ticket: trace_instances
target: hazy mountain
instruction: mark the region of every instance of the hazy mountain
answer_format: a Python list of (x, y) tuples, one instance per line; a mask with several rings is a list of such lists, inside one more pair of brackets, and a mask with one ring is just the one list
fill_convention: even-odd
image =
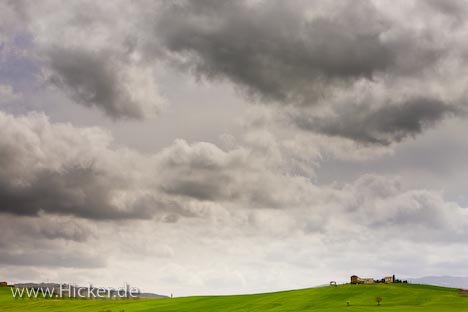
[(156, 294), (154, 293), (141, 293), (137, 296), (140, 298), (169, 298), (168, 296)]
[(17, 288), (34, 288), (38, 289), (43, 288), (50, 288), (50, 289), (54, 288), (58, 289), (60, 288), (60, 284), (56, 283), (17, 283), (13, 285)]
[(448, 287), (468, 289), (468, 277), (445, 276), (428, 276), (424, 277), (408, 279), (409, 283), (420, 284), (426, 284), (442, 286)]
[[(58, 283), (18, 283), (13, 285), (17, 288), (26, 288), (45, 289), (47, 288), (52, 290), (53, 288), (58, 293), (60, 288), (60, 284)], [(139, 293), (136, 297), (143, 298), (168, 298), (168, 296), (152, 293)], [(73, 288), (80, 288), (87, 289), (87, 286), (70, 286)], [(116, 294), (117, 292), (116, 290), (112, 290), (110, 294)], [(65, 290), (66, 288), (67, 290), (67, 285), (63, 284)]]

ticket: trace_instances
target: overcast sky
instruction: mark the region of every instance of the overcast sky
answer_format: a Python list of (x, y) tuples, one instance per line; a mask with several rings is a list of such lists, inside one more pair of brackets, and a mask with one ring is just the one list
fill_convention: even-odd
[(18, 1), (0, 0), (0, 279), (11, 282), (50, 281), (118, 287), (125, 282), (148, 291), (173, 295), (251, 293), (312, 286), (335, 281), (346, 281), (350, 275), (377, 277), (393, 274), (403, 278), (430, 275), (466, 275), (468, 232), (468, 117), (468, 5), (465, 1), (256, 1)]

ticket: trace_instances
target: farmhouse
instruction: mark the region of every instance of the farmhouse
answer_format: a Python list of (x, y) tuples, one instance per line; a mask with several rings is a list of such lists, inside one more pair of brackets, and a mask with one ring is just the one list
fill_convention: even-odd
[(372, 278), (358, 278), (358, 283), (363, 284), (372, 284), (374, 283), (374, 279)]
[(356, 275), (352, 275), (354, 276), (351, 276), (351, 284), (370, 284), (374, 283), (374, 279), (372, 278), (361, 278)]
[(403, 281), (397, 280), (395, 279), (395, 275), (389, 276), (387, 276), (381, 279), (375, 280), (372, 278), (363, 278), (359, 277), (356, 275), (352, 275), (350, 278), (350, 283), (353, 284), (364, 284), (383, 283), (388, 283), (386, 284), (393, 283), (401, 282), (405, 283), (407, 281)]

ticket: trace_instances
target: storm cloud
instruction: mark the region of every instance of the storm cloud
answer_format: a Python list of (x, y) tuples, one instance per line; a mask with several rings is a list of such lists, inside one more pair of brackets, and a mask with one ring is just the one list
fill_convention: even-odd
[[(0, 140), (0, 199), (2, 203), (0, 211), (21, 215), (36, 215), (41, 212), (74, 215), (87, 218), (100, 219), (139, 218), (149, 217), (153, 208), (144, 202), (144, 196), (139, 196), (126, 202), (126, 198), (121, 198), (118, 204), (114, 202), (120, 191), (132, 193), (135, 181), (125, 176), (132, 171), (119, 172), (110, 165), (114, 157), (118, 157), (108, 146), (110, 137), (98, 128), (79, 129), (66, 124), (51, 124), (45, 116), (39, 114), (16, 118), (0, 112), (0, 126), (3, 134)], [(103, 165), (106, 158), (109, 165)]]
[[(140, 120), (157, 116), (165, 105), (165, 101), (159, 91), (155, 73), (157, 59), (149, 63), (141, 59), (141, 52), (137, 51), (138, 35), (131, 23), (138, 18), (133, 15), (135, 6), (127, 2), (120, 2), (129, 10), (122, 10), (109, 3), (103, 3), (99, 5), (83, 2), (72, 4), (62, 4), (52, 1), (46, 1), (41, 3), (31, 4), (20, 2), (9, 6), (10, 11), (17, 16), (17, 21), (22, 20), (22, 32), (9, 32), (12, 39), (19, 34), (27, 33), (26, 41), (34, 48), (32, 57), (41, 70), (38, 74), (42, 82), (58, 88), (75, 102), (88, 107), (95, 107), (114, 119), (133, 119)], [(58, 5), (62, 6), (61, 13), (49, 14)]]
[(447, 116), (454, 116), (458, 110), (439, 101), (425, 98), (416, 98), (405, 103), (385, 106), (373, 111), (368, 111), (368, 107), (362, 107), (350, 112), (345, 108), (336, 115), (329, 118), (308, 117), (307, 115), (300, 115), (296, 117), (296, 123), (302, 129), (315, 131), (329, 135), (345, 137), (361, 143), (372, 143), (386, 145), (400, 141), (408, 136), (413, 136), (420, 133), (442, 119)]
[[(367, 143), (387, 145), (415, 135), (449, 116), (451, 111), (464, 111), (466, 106), (465, 91), (468, 85), (463, 70), (467, 60), (467, 48), (459, 43), (467, 31), (464, 23), (460, 22), (460, 3), (411, 2), (392, 11), (385, 3), (366, 0), (349, 2), (264, 1), (197, 1), (138, 3), (121, 2), (117, 5), (102, 3), (94, 5), (84, 2), (64, 5), (64, 13), (50, 14), (47, 8), (54, 3), (18, 6), (10, 9), (28, 17), (28, 24), (45, 81), (57, 87), (77, 103), (102, 110), (113, 119), (142, 119), (156, 116), (165, 108), (165, 101), (160, 90), (160, 74), (166, 65), (211, 81), (227, 80), (242, 91), (253, 102), (273, 103), (287, 111), (294, 110), (293, 116), (306, 114), (309, 126), (304, 126), (304, 121), (293, 117), (289, 121), (302, 129), (326, 135), (332, 135)], [(407, 112), (412, 121), (404, 124), (393, 122)], [(391, 121), (375, 126), (380, 111)], [(439, 107), (448, 113), (434, 113), (434, 102), (440, 102)], [(420, 99), (425, 99), (426, 105), (413, 106)], [(449, 85), (450, 79), (458, 79), (457, 86)], [(443, 30), (448, 24), (452, 30), (449, 34)], [(362, 97), (361, 93), (374, 95), (369, 99)], [(362, 90), (361, 84), (367, 84), (367, 90)], [(435, 19), (425, 18), (432, 13)]]
[(44, 267), (81, 268), (101, 268), (105, 266), (103, 259), (98, 256), (89, 255), (75, 252), (71, 253), (51, 253), (46, 251), (38, 252), (30, 252), (14, 254), (2, 251), (0, 254), (0, 262), (4, 265), (29, 266)]
[(318, 96), (321, 91), (316, 89), (316, 85), (342, 80), (364, 77), (371, 79), (375, 73), (385, 71), (396, 65), (395, 52), (378, 37), (391, 26), (379, 19), (378, 12), (368, 1), (361, 1), (339, 8), (329, 16), (307, 17), (304, 12), (305, 7), (297, 2), (286, 3), (278, 1), (273, 1), (250, 5), (243, 1), (236, 2), (222, 1), (193, 1), (182, 5), (174, 4), (165, 10), (157, 27), (164, 43), (170, 50), (187, 56), (189, 64), (199, 73), (211, 78), (227, 78), (266, 99), (282, 102), (298, 101), (302, 104), (312, 105), (313, 96)]
[[(290, 119), (301, 128), (328, 135), (335, 135), (371, 144), (389, 144), (417, 134), (448, 116), (450, 112), (465, 106), (464, 93), (466, 86), (449, 95), (424, 93), (424, 85), (433, 84), (444, 88), (448, 82), (440, 70), (440, 65), (451, 61), (466, 64), (466, 48), (455, 45), (438, 29), (436, 24), (426, 23), (418, 29), (414, 20), (424, 19), (423, 3), (406, 7), (401, 16), (391, 16), (384, 5), (370, 1), (339, 2), (308, 5), (303, 2), (289, 2), (271, 1), (258, 3), (213, 1), (191, 1), (180, 4), (169, 4), (156, 27), (164, 46), (181, 57), (180, 65), (208, 79), (227, 79), (264, 102), (273, 102), (283, 106), (293, 106), (296, 114), (313, 116), (306, 122), (300, 119)], [(370, 100), (360, 96), (363, 91), (358, 85), (369, 82), (364, 93), (379, 93)], [(446, 22), (456, 18), (447, 7), (442, 13)], [(323, 116), (323, 110), (331, 111), (335, 120)], [(459, 26), (453, 37), (458, 36), (463, 29)], [(451, 75), (464, 75), (455, 68)], [(343, 94), (349, 95), (348, 99), (342, 99)]]
[[(155, 104), (150, 92), (139, 94), (138, 88), (145, 88), (145, 77), (141, 78), (132, 76), (132, 68), (121, 69), (119, 63), (115, 61), (116, 56), (111, 53), (90, 51), (77, 51), (70, 49), (53, 48), (47, 54), (51, 75), (47, 77), (48, 81), (66, 91), (74, 100), (83, 105), (101, 107), (110, 117), (119, 118), (123, 117), (139, 119), (158, 114), (159, 109)], [(141, 72), (133, 74), (140, 75), (145, 74), (145, 70), (141, 68)]]

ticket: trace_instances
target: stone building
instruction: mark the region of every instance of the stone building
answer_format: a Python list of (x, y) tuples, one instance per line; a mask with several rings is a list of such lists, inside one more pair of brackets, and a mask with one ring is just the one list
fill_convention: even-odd
[(356, 275), (352, 275), (350, 278), (350, 283), (353, 284), (364, 284), (383, 283), (394, 283), (398, 281), (395, 279), (395, 275), (389, 276), (387, 276), (381, 279), (375, 280), (372, 278), (363, 278), (359, 277)]
[(372, 284), (374, 283), (374, 279), (372, 278), (358, 278), (358, 283), (367, 284)]

